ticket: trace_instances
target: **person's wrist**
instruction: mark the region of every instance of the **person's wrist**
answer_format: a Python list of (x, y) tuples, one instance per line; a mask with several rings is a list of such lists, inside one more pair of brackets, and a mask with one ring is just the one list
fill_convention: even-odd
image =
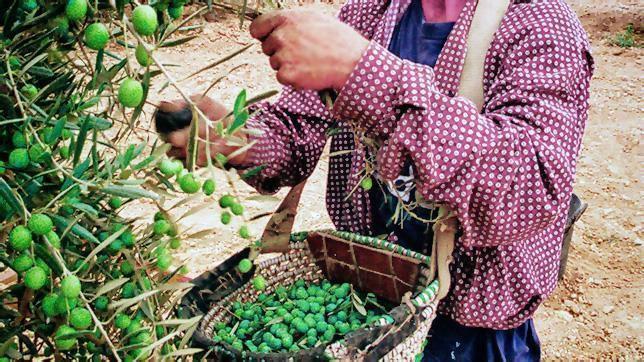
[(360, 39), (355, 41), (353, 45), (349, 47), (351, 51), (347, 52), (343, 62), (341, 62), (339, 67), (338, 76), (334, 84), (334, 89), (337, 91), (341, 90), (347, 82), (356, 67), (360, 61), (364, 53), (369, 45), (369, 41), (365, 39), (360, 36)]
[(245, 166), (250, 155), (249, 156), (249, 151), (247, 151), (230, 158), (229, 157), (228, 163), (237, 168), (238, 167), (243, 167)]
[[(248, 163), (251, 158), (253, 147), (247, 148), (244, 152), (237, 154), (237, 152), (241, 147), (236, 148), (236, 149), (229, 153), (228, 159), (228, 163), (232, 166), (236, 168), (244, 168)], [(249, 144), (251, 141), (249, 136), (245, 134), (240, 135), (244, 140), (244, 144)], [(230, 155), (235, 155), (231, 158)]]

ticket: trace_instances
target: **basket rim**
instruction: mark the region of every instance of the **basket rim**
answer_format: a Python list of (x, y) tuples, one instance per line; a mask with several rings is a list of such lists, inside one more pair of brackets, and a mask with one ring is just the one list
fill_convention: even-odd
[[(306, 240), (310, 234), (315, 233), (341, 238), (363, 245), (381, 250), (393, 252), (401, 256), (410, 258), (430, 266), (430, 257), (405, 248), (380, 238), (369, 236), (365, 236), (352, 232), (327, 229), (294, 232), (290, 234), (289, 243), (289, 250), (307, 249)], [(278, 352), (264, 353), (245, 351), (237, 351), (229, 344), (223, 341), (217, 342), (212, 341), (210, 333), (205, 333), (208, 325), (212, 323), (212, 317), (209, 318), (210, 312), (216, 308), (210, 308), (220, 303), (225, 299), (210, 303), (209, 311), (205, 313), (204, 318), (200, 323), (199, 329), (207, 338), (208, 342), (207, 347), (216, 349), (223, 348), (222, 351), (241, 353), (244, 358), (278, 357), (286, 352)], [(402, 302), (391, 309), (389, 313), (399, 308), (405, 308), (420, 317), (427, 308), (435, 309), (436, 292), (438, 288), (438, 280), (434, 278), (423, 290), (417, 292), (415, 297), (410, 300), (415, 310), (411, 309), (409, 305)], [(381, 329), (391, 325), (397, 325), (391, 316), (391, 321), (380, 320), (350, 333), (340, 340), (330, 342), (298, 352), (288, 353), (293, 359), (302, 353), (318, 349), (322, 352), (334, 344), (338, 343), (345, 344), (347, 340), (353, 333), (375, 328)], [(251, 283), (250, 279), (232, 290), (229, 295), (241, 290)], [(257, 274), (265, 260), (253, 270), (253, 275)], [(268, 260), (279, 259), (279, 255)], [(276, 254), (287, 255), (288, 252)], [(250, 249), (246, 247), (242, 252)], [(233, 255), (228, 260), (235, 257), (237, 255)]]
[(297, 239), (294, 240), (293, 235), (299, 236), (304, 234), (307, 236), (312, 233), (325, 234), (340, 238), (346, 239), (352, 242), (382, 250), (387, 250), (402, 256), (411, 258), (426, 264), (427, 266), (431, 265), (431, 256), (426, 255), (412, 250), (378, 237), (360, 235), (360, 234), (348, 231), (340, 231), (332, 229), (322, 229), (320, 230), (316, 230), (296, 232), (291, 234), (291, 243), (301, 241)]

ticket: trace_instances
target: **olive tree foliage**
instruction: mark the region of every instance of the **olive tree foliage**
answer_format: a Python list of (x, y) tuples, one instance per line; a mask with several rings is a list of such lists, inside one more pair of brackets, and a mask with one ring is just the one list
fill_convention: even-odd
[[(180, 247), (182, 239), (200, 236), (183, 232), (179, 221), (195, 208), (179, 216), (162, 201), (189, 193), (181, 207), (197, 197), (214, 199), (215, 185), (211, 174), (226, 163), (226, 158), (215, 154), (207, 167), (197, 172), (194, 162), (198, 131), (193, 128), (188, 165), (165, 157), (168, 147), (154, 137), (142, 123), (150, 120), (144, 109), (151, 82), (176, 88), (184, 96), (166, 65), (155, 54), (156, 49), (179, 46), (199, 36), (200, 16), (208, 4), (196, 4), (189, 15), (183, 0), (144, 1), (104, 0), (12, 0), (0, 4), (0, 228), (0, 360), (54, 356), (58, 359), (100, 359), (102, 355), (114, 360), (177, 358), (198, 352), (188, 342), (200, 319), (178, 319), (175, 315), (178, 302), (190, 286), (179, 277), (186, 269), (173, 259), (173, 250)], [(212, 131), (237, 143), (248, 115), (246, 93), (241, 92), (228, 119), (211, 121)], [(133, 202), (157, 209), (139, 220), (127, 219), (121, 211)], [(208, 66), (217, 66), (246, 48)], [(204, 115), (193, 107), (195, 119)], [(250, 237), (244, 224), (244, 237)]]

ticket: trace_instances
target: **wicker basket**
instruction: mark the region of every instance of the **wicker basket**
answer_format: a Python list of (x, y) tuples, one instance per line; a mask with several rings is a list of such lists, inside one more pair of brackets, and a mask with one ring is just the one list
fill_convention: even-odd
[[(344, 360), (363, 360), (406, 361), (415, 359), (422, 351), (427, 334), (434, 318), (438, 301), (439, 281), (433, 277), (431, 258), (380, 239), (362, 236), (347, 232), (329, 231), (291, 234), (288, 252), (261, 262), (250, 273), (242, 274), (235, 268), (238, 262), (249, 255), (250, 250), (246, 249), (233, 256), (214, 270), (205, 273), (193, 281), (197, 287), (183, 299), (183, 316), (206, 314), (193, 338), (196, 345), (210, 350), (209, 358), (220, 360), (262, 360), (266, 361), (339, 359)], [(251, 278), (257, 274), (262, 275), (267, 281), (266, 293), (274, 292), (276, 286), (290, 284), (301, 278), (307, 281), (318, 281), (323, 278), (337, 283), (348, 282), (360, 291), (374, 293), (380, 298), (399, 304), (384, 317), (371, 325), (346, 335), (343, 340), (294, 353), (260, 353), (240, 352), (224, 342), (214, 343), (214, 327), (217, 322), (229, 322), (232, 317), (227, 308), (235, 302), (253, 302), (260, 294), (252, 287)]]

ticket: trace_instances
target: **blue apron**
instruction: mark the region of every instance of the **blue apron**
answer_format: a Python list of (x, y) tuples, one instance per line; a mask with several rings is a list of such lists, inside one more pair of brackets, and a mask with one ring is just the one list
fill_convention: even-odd
[[(540, 361), (540, 343), (531, 319), (515, 329), (503, 330), (463, 326), (447, 317), (438, 315), (433, 323), (428, 338), (422, 361), (481, 361)], [(414, 168), (411, 162), (407, 161), (399, 177), (392, 183), (381, 182), (376, 174), (374, 187), (370, 191), (374, 235), (395, 234), (401, 246), (427, 254), (431, 253), (431, 243), (433, 239), (432, 224), (424, 222), (418, 219), (431, 220), (437, 216), (437, 211), (429, 206), (414, 208), (415, 217), (396, 208), (400, 199), (408, 204), (417, 202), (414, 181)], [(396, 27), (388, 50), (403, 59), (433, 67), (455, 23), (425, 23), (421, 0), (413, 0), (408, 9)]]

